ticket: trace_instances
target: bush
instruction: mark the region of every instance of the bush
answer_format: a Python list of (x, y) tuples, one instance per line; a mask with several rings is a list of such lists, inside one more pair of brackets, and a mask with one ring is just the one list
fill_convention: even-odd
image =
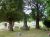
[(44, 20), (43, 24), (48, 28), (50, 28), (50, 20)]

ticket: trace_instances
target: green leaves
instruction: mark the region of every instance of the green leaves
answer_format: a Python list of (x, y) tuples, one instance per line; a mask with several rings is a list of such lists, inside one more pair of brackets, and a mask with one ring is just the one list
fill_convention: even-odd
[[(19, 21), (23, 19), (23, 16), (24, 14), (22, 10), (24, 9), (22, 7), (23, 3), (22, 5), (23, 1), (24, 0), (5, 0), (4, 3), (1, 4), (3, 4), (1, 10), (1, 11), (3, 15), (2, 16), (4, 18), (1, 18), (5, 21)], [(3, 14), (3, 13), (4, 13), (5, 14)]]

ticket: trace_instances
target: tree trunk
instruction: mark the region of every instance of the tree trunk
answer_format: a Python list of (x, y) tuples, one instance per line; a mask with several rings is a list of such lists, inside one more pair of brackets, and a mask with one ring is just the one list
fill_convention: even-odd
[(28, 30), (29, 29), (27, 25), (27, 15), (25, 13), (24, 17), (25, 15), (24, 20), (24, 26), (23, 26), (25, 30)]
[(9, 24), (9, 31), (13, 31), (14, 22), (10, 21)]
[(39, 22), (40, 17), (39, 16), (39, 10), (38, 3), (35, 5), (37, 6), (37, 10), (36, 21), (36, 29), (40, 29)]
[(36, 21), (36, 29), (40, 29), (39, 22), (39, 18), (37, 16)]

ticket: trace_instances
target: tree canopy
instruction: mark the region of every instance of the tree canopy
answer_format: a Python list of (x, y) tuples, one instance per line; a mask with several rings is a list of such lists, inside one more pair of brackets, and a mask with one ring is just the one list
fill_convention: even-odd
[(5, 0), (2, 4), (1, 13), (4, 13), (3, 16), (4, 21), (11, 21), (9, 20), (14, 21), (20, 21), (18, 20), (23, 19), (23, 14), (24, 16), (23, 9), (22, 2), (24, 1), (20, 0), (22, 1), (18, 0)]

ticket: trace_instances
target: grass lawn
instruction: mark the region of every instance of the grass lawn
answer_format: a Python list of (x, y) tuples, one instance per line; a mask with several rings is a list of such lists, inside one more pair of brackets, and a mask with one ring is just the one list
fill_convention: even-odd
[(20, 30), (22, 31), (17, 30), (13, 32), (7, 31), (0, 31), (0, 37), (49, 37), (47, 32), (42, 30), (32, 29), (28, 31), (26, 31)]

